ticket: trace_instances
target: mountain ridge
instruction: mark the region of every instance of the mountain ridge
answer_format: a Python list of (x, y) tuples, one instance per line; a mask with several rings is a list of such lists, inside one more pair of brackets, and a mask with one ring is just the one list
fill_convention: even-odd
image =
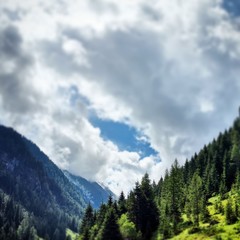
[(101, 204), (107, 201), (110, 195), (116, 198), (116, 197), (112, 191), (96, 182), (92, 182), (87, 180), (84, 178), (83, 177), (72, 174), (66, 170), (62, 170), (65, 175), (69, 180), (71, 182), (77, 187), (82, 194), (82, 195), (86, 197), (85, 200), (89, 202), (94, 208), (99, 208)]
[[(98, 200), (94, 199), (94, 194), (91, 195), (91, 199), (80, 190), (80, 181), (78, 187), (71, 181), (66, 176), (62, 170), (58, 168), (38, 146), (13, 129), (0, 125), (0, 181), (1, 199), (3, 202), (3, 209), (10, 205), (9, 211), (0, 211), (0, 235), (1, 239), (7, 239), (9, 232), (13, 233), (9, 239), (16, 239), (16, 235), (20, 227), (24, 229), (17, 235), (19, 239), (24, 239), (23, 234), (24, 231), (28, 236), (30, 233), (30, 228), (37, 235), (42, 238), (59, 239), (65, 239), (65, 233), (66, 227), (78, 232), (79, 223), (82, 216), (83, 212), (89, 201), (94, 201), (96, 206), (99, 205)], [(16, 213), (16, 205), (22, 217), (20, 221), (11, 220), (12, 222), (8, 222), (9, 218), (7, 215), (11, 212), (14, 216)], [(10, 232), (9, 225), (14, 227)], [(22, 221), (25, 222), (23, 227), (21, 225)], [(94, 192), (93, 186), (90, 191)], [(85, 183), (86, 192), (88, 190)], [(90, 187), (93, 184), (89, 182)], [(1, 227), (1, 219), (3, 223)], [(103, 193), (106, 190), (102, 189)], [(87, 183), (86, 179), (83, 180)]]

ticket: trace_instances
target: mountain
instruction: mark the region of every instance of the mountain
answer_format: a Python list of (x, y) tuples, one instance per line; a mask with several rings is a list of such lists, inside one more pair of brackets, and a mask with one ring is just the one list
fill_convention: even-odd
[(135, 186), (126, 199), (123, 192), (118, 201), (114, 202), (109, 199), (108, 204), (102, 204), (96, 215), (89, 204), (86, 210), (80, 228), (80, 239), (129, 239), (140, 240), (169, 239), (189, 240), (196, 239), (240, 239), (240, 116), (234, 122), (232, 127), (219, 135), (195, 154), (181, 166), (176, 159), (170, 169), (168, 169), (163, 177), (159, 176), (160, 179), (157, 185), (154, 181), (152, 184), (147, 173), (143, 177), (141, 182), (136, 182)]
[[(150, 181), (148, 174), (143, 177), (141, 182), (136, 182), (135, 186), (125, 199), (123, 192), (117, 202), (110, 198), (104, 203), (111, 192), (95, 182), (90, 182), (83, 178), (75, 176), (68, 172), (60, 170), (36, 145), (12, 129), (0, 126), (0, 239), (8, 240), (17, 239), (58, 239), (62, 240), (66, 238), (65, 232), (68, 227), (77, 233), (82, 218), (80, 239), (140, 239), (144, 240), (153, 239), (177, 239), (228, 239), (239, 239), (240, 233), (240, 118), (238, 117), (231, 128), (219, 134), (217, 138), (205, 146), (182, 166), (176, 160), (164, 177), (159, 176), (160, 180), (157, 184)], [(98, 208), (95, 212), (89, 203)]]
[(237, 117), (230, 128), (221, 133), (208, 144), (203, 147), (199, 152), (194, 154), (189, 161), (187, 159), (184, 165), (180, 166), (176, 160), (164, 177), (159, 182), (154, 188), (160, 211), (159, 238), (168, 239), (177, 235), (176, 239), (240, 239), (240, 142), (240, 117)]
[(39, 147), (11, 128), (0, 126), (0, 222), (0, 239), (29, 239), (30, 236), (38, 236), (45, 239), (65, 239), (65, 233), (66, 227), (78, 232), (79, 222), (85, 208), (89, 202), (93, 202), (98, 207), (100, 199), (98, 193), (102, 196), (101, 200), (105, 201), (109, 192), (100, 187), (97, 183), (91, 183), (82, 178), (71, 175), (71, 174), (61, 170), (39, 149)]
[(102, 203), (107, 202), (108, 199), (110, 195), (114, 197), (114, 193), (110, 190), (101, 186), (96, 182), (90, 182), (83, 178), (79, 176), (76, 176), (72, 174), (65, 170), (63, 172), (70, 182), (74, 184), (76, 186), (83, 197), (85, 201), (85, 202), (89, 202), (94, 208), (99, 208)]

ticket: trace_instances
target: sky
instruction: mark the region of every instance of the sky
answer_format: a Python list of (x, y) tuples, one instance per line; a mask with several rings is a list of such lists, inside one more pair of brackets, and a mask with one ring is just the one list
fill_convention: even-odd
[(158, 181), (176, 158), (181, 164), (215, 137), (229, 127), (237, 116), (240, 103), (240, 6), (238, 0), (170, 0), (121, 0), (76, 0), (26, 1), (9, 0), (0, 2), (0, 124), (12, 127), (34, 142), (62, 169), (66, 169), (72, 173), (103, 184), (117, 194), (123, 191), (128, 192), (147, 171), (152, 180)]

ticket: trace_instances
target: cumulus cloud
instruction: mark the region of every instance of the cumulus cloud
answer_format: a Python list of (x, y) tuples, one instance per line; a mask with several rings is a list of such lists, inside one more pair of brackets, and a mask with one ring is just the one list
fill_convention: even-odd
[[(0, 71), (0, 122), (14, 127), (37, 143), (60, 167), (93, 180), (97, 180), (111, 187), (113, 191), (118, 192), (122, 189), (126, 190), (147, 171), (157, 181), (176, 157), (182, 162), (218, 134), (230, 125), (236, 115), (239, 101), (240, 84), (239, 80), (240, 44), (239, 20), (236, 12), (232, 13), (221, 0), (185, 1), (147, 1), (140, 0), (116, 2), (112, 0), (78, 1), (54, 1), (44, 3), (39, 1), (21, 3), (14, 0), (9, 0), (0, 7), (2, 25), (0, 29), (0, 59), (3, 66)], [(151, 145), (159, 154), (161, 161), (156, 157), (150, 156), (142, 159), (137, 152), (120, 151), (117, 145), (101, 137), (101, 130), (92, 126), (88, 119), (93, 113), (99, 118), (122, 122), (136, 128)]]
[(37, 102), (38, 94), (31, 86), (29, 83), (29, 79), (31, 75), (30, 67), (33, 65), (34, 61), (31, 56), (22, 46), (22, 38), (17, 28), (11, 25), (1, 29), (0, 40), (0, 53), (1, 51), (0, 59), (2, 66), (0, 72), (0, 81), (1, 87), (0, 89), (2, 106), (4, 110), (8, 113), (23, 115), (29, 112), (35, 111), (37, 108), (41, 108), (41, 104)]

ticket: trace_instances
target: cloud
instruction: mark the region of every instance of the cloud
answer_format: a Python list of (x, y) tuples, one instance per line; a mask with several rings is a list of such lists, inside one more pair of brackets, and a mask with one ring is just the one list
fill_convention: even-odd
[[(84, 177), (102, 182), (118, 192), (122, 189), (126, 190), (147, 171), (157, 181), (176, 157), (182, 162), (214, 137), (221, 131), (230, 126), (237, 113), (240, 86), (239, 79), (240, 43), (239, 21), (237, 14), (233, 14), (220, 0), (186, 1), (158, 1), (152, 0), (148, 2), (140, 0), (116, 2), (112, 0), (80, 1), (27, 2), (23, 3), (12, 0), (1, 5), (0, 48), (0, 59), (3, 66), (0, 71), (0, 123), (12, 126), (37, 143), (58, 165)], [(161, 161), (152, 156), (141, 158), (137, 152), (120, 150), (117, 145), (101, 137), (101, 129), (92, 126), (89, 120), (93, 114), (102, 119), (127, 124), (143, 134), (139, 138), (144, 137), (159, 154)]]
[(0, 50), (1, 54), (0, 59), (2, 66), (0, 72), (0, 86), (1, 100), (3, 104), (3, 108), (8, 112), (16, 114), (25, 114), (32, 111), (35, 111), (36, 107), (39, 108), (42, 106), (36, 102), (37, 92), (29, 86), (28, 81), (31, 74), (30, 72), (30, 68), (34, 63), (34, 61), (22, 46), (22, 38), (17, 28), (11, 25), (2, 29), (1, 28), (0, 41)]
[[(202, 46), (201, 37), (195, 44), (194, 50), (182, 47), (183, 55), (171, 56), (168, 50), (169, 46), (161, 42), (161, 34), (144, 30), (130, 29), (109, 32), (102, 36), (86, 40), (83, 36), (77, 34), (77, 29), (63, 31), (67, 36), (81, 42), (88, 53), (88, 61), (91, 67), (90, 69), (75, 68), (73, 72), (81, 72), (99, 88), (103, 89), (106, 95), (111, 95), (119, 105), (127, 105), (131, 107), (130, 111), (123, 113), (120, 119), (129, 118), (134, 125), (148, 129), (146, 131), (161, 154), (170, 161), (176, 157), (190, 157), (194, 150), (199, 149), (203, 144), (202, 137), (208, 141), (218, 132), (212, 125), (217, 119), (216, 110), (219, 106), (223, 95), (225, 95), (224, 100), (232, 100), (230, 92), (236, 89), (237, 79), (227, 77), (230, 68), (238, 71), (227, 56), (221, 56), (217, 48), (209, 46), (209, 51), (201, 53), (207, 45)], [(112, 113), (108, 109), (108, 105), (102, 105), (103, 116), (111, 118)], [(87, 97), (93, 101), (97, 101), (89, 92)], [(227, 71), (222, 68), (226, 64), (230, 65)], [(208, 44), (211, 45), (212, 37), (210, 36)], [(174, 142), (170, 141), (174, 137), (178, 139)], [(171, 48), (179, 47), (172, 43)], [(186, 144), (178, 144), (179, 141)], [(225, 90), (232, 88), (229, 92)], [(201, 52), (196, 55), (196, 51)], [(198, 142), (197, 134), (200, 138)]]
[[(136, 180), (137, 176), (142, 175), (146, 170), (138, 166), (140, 157), (137, 153), (125, 151), (120, 151), (117, 146), (112, 143), (101, 138), (99, 129), (92, 126), (87, 119), (87, 104), (79, 94), (77, 88), (73, 86), (74, 80), (67, 83), (63, 79), (55, 80), (56, 76), (48, 69), (44, 69), (40, 74), (37, 64), (41, 62), (34, 64), (37, 60), (30, 56), (23, 47), (23, 40), (19, 31), (16, 27), (10, 26), (2, 30), (1, 49), (3, 53), (2, 60), (7, 65), (9, 60), (13, 61), (14, 67), (3, 69), (0, 76), (1, 86), (1, 109), (2, 115), (1, 122), (7, 125), (11, 125), (37, 143), (50, 157), (50, 158), (62, 168), (92, 180), (97, 180), (101, 182), (106, 180), (111, 187), (118, 186), (114, 191), (118, 193), (123, 188), (126, 192)], [(114, 177), (114, 173), (118, 172), (118, 177), (121, 179), (123, 174), (128, 174), (131, 170), (135, 172), (129, 179), (119, 186), (119, 179)], [(81, 46), (73, 42), (62, 50), (65, 55), (72, 54), (72, 47)], [(123, 165), (126, 169), (121, 171)], [(75, 51), (72, 57), (74, 59)]]

